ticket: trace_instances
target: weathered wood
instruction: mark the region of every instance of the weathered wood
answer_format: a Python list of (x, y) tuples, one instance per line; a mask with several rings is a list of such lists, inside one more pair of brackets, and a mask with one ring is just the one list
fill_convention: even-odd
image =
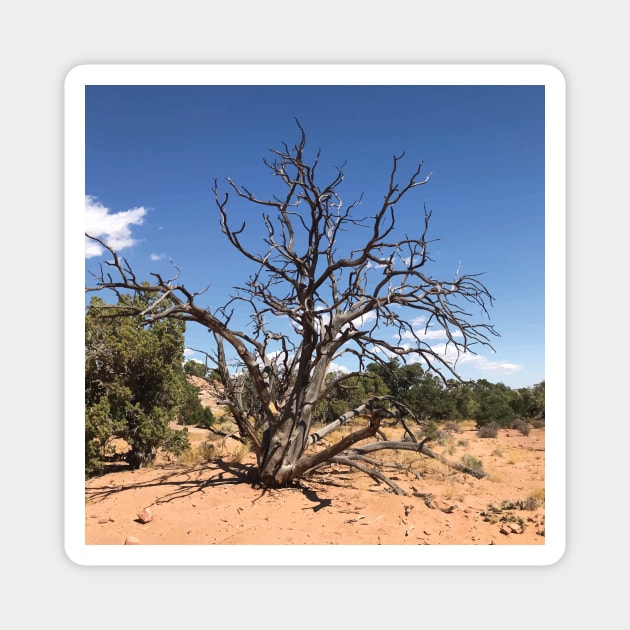
[(330, 433), (345, 425), (350, 420), (365, 413), (367, 407), (367, 403), (347, 412), (326, 426), (310, 434), (307, 440), (307, 446), (314, 444)]
[(362, 446), (356, 447), (352, 450), (357, 453), (363, 454), (386, 449), (405, 450), (415, 451), (437, 460), (449, 467), (461, 472), (475, 477), (480, 479), (486, 476), (486, 473), (455, 462), (451, 462), (442, 456), (430, 450), (424, 445), (424, 441), (420, 443), (416, 443), (397, 441), (390, 441), (386, 442), (377, 442)]
[(391, 488), (398, 495), (403, 496), (407, 496), (407, 493), (389, 478), (381, 472), (375, 469), (364, 466), (351, 458), (341, 456), (337, 456), (330, 459), (329, 461), (356, 468), (375, 479), (380, 480)]
[(423, 445), (420, 452), (428, 456), (437, 460), (451, 468), (479, 479), (483, 478), (487, 475), (484, 471), (471, 468), (467, 466), (454, 462), (448, 460), (442, 456), (431, 451)]

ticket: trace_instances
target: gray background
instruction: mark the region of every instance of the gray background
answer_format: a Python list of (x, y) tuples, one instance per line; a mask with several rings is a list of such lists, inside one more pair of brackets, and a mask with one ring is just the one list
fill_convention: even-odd
[[(4, 299), (4, 455), (2, 459), (3, 617), (14, 627), (40, 627), (44, 621), (94, 629), (114, 627), (271, 626), (385, 628), (404, 624), (448, 628), (530, 628), (556, 622), (615, 627), (622, 623), (625, 544), (623, 451), (628, 447), (627, 406), (617, 408), (615, 402), (625, 390), (626, 317), (620, 303), (625, 293), (625, 233), (628, 123), (625, 60), (629, 57), (622, 4), (605, 1), (595, 4), (478, 2), (412, 3), (392, 1), (379, 5), (322, 1), (317, 3), (277, 2), (179, 3), (112, 0), (108, 3), (69, 2), (13, 4), (4, 9), (1, 48), (3, 87), (1, 126), (3, 191), (7, 191), (1, 232)], [(383, 567), (377, 568), (79, 567), (66, 558), (63, 548), (63, 93), (65, 74), (76, 65), (98, 63), (541, 63), (554, 65), (565, 75), (567, 90), (567, 550), (560, 562), (548, 567)]]

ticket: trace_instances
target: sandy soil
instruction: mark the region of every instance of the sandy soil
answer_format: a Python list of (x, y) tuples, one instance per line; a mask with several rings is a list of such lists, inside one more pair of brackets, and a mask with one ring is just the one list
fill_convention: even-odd
[[(514, 429), (500, 431), (497, 438), (479, 438), (471, 423), (461, 432), (447, 433), (444, 439), (427, 446), (450, 461), (460, 463), (466, 454), (480, 459), (486, 476), (480, 479), (458, 472), (446, 464), (419, 454), (403, 453), (396, 459), (406, 465), (404, 470), (389, 469), (389, 475), (408, 495), (399, 497), (387, 486), (358, 471), (339, 466), (309, 476), (298, 487), (263, 493), (250, 485), (255, 460), (236, 440), (222, 437), (203, 429), (189, 428), (194, 455), (176, 462), (159, 458), (154, 467), (133, 471), (120, 467), (86, 482), (85, 509), (86, 545), (396, 545), (545, 545), (545, 429), (533, 429), (527, 437)], [(384, 427), (387, 438), (399, 438), (398, 428)], [(381, 457), (390, 462), (395, 459), (392, 451)]]

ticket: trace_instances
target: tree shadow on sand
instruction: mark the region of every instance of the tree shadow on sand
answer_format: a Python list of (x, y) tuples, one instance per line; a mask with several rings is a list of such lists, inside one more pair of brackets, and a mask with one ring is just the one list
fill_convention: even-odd
[[(133, 481), (129, 483), (113, 484), (102, 486), (86, 487), (86, 496), (88, 501), (94, 503), (104, 501), (117, 493), (150, 488), (166, 488), (171, 487), (172, 491), (165, 494), (156, 499), (155, 504), (167, 503), (173, 500), (187, 497), (210, 488), (220, 486), (252, 483), (256, 474), (256, 468), (252, 465), (226, 462), (219, 459), (209, 461), (206, 465), (183, 468), (180, 464), (173, 467), (167, 465), (153, 470), (157, 476), (143, 481)], [(131, 473), (136, 472), (127, 469)]]

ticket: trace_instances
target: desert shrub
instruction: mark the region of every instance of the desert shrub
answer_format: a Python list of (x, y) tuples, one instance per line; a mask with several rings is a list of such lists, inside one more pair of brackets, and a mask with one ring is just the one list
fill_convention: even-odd
[(183, 428), (185, 429), (175, 431), (173, 430), (168, 432), (162, 443), (162, 448), (168, 453), (178, 456), (191, 449), (190, 442), (188, 436), (188, 428)]
[(197, 448), (191, 448), (182, 453), (178, 458), (179, 462), (185, 465), (193, 466), (211, 459), (216, 455), (216, 446), (207, 440), (200, 444)]
[(497, 438), (499, 426), (496, 422), (492, 422), (487, 424), (480, 427), (477, 432), (477, 436), (481, 438)]
[(522, 509), (525, 510), (534, 510), (538, 508), (540, 504), (540, 501), (536, 498), (532, 496), (530, 496), (522, 502)]
[[(192, 467), (198, 464), (202, 459), (197, 449), (192, 448), (180, 455), (177, 459), (178, 463), (182, 465)], [(169, 461), (171, 461), (171, 458), (167, 456)]]
[(216, 448), (214, 444), (207, 440), (200, 445), (198, 450), (203, 459), (208, 460), (212, 459), (216, 454)]
[(236, 464), (242, 463), (246, 456), (250, 453), (251, 449), (249, 442), (245, 441), (232, 452), (230, 459), (231, 463)]
[(454, 433), (462, 433), (462, 429), (458, 423), (453, 421), (447, 421), (444, 426), (444, 430)]
[(481, 460), (469, 454), (464, 454), (461, 458), (462, 464), (474, 470), (479, 471), (483, 470), (483, 465)]
[(453, 439), (451, 433), (448, 431), (438, 430), (436, 440), (438, 444), (443, 445), (449, 445), (453, 443)]
[(438, 440), (440, 436), (440, 434), (437, 423), (433, 420), (429, 420), (424, 428), (423, 435), (433, 441)]
[(537, 429), (544, 428), (545, 426), (545, 420), (543, 419), (536, 419), (531, 422), (533, 428)]
[(512, 428), (518, 430), (523, 436), (528, 436), (532, 427), (527, 422), (521, 419), (516, 419), (512, 424)]
[(192, 420), (194, 426), (205, 429), (210, 429), (215, 423), (215, 418), (210, 408), (201, 406), (195, 410)]

